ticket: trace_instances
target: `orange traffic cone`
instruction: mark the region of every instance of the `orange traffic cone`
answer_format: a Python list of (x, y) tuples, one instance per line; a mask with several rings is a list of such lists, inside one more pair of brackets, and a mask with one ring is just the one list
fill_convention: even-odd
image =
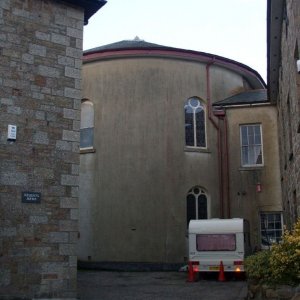
[(224, 270), (223, 262), (221, 261), (220, 260), (220, 265), (219, 272), (218, 281), (224, 282), (225, 281)]
[(187, 282), (194, 282), (194, 271), (192, 262), (189, 261), (188, 266), (188, 277)]

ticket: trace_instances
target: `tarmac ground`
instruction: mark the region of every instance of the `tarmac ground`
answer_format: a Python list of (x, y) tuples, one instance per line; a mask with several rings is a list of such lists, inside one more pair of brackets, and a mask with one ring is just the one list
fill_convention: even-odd
[(211, 275), (195, 282), (187, 282), (187, 272), (130, 272), (108, 271), (78, 271), (78, 298), (81, 300), (132, 300), (137, 299), (150, 300), (161, 300), (165, 299), (180, 300), (200, 300), (240, 300), (245, 299), (247, 291), (247, 285), (245, 280), (241, 279), (236, 279), (226, 274), (226, 282), (219, 282), (217, 276)]

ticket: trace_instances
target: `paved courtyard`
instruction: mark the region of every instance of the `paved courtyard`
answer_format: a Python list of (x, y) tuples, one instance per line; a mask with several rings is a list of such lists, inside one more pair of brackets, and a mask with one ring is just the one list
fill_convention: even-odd
[(78, 295), (81, 300), (114, 300), (118, 299), (127, 300), (139, 299), (152, 300), (161, 300), (165, 299), (182, 300), (187, 299), (191, 300), (195, 299), (210, 300), (240, 300), (245, 299), (247, 290), (245, 281), (241, 280), (236, 280), (230, 279), (225, 282), (218, 282), (215, 278), (211, 278), (192, 283), (185, 282), (187, 278), (186, 273), (178, 272), (126, 272), (94, 271), (78, 271)]

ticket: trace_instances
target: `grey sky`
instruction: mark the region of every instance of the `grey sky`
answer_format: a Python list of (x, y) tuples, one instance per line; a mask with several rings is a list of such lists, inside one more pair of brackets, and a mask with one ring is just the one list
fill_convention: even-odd
[(146, 41), (163, 45), (211, 53), (229, 58), (245, 64), (259, 72), (264, 79), (266, 79), (266, 0), (260, 0), (158, 0), (108, 0), (106, 5), (93, 16), (84, 30), (84, 50), (99, 46), (127, 39), (132, 39), (136, 36)]

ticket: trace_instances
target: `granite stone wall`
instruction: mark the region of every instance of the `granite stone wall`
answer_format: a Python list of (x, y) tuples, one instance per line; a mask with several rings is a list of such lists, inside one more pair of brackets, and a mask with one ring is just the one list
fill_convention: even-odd
[(300, 122), (300, 76), (297, 70), (296, 63), (300, 58), (300, 5), (299, 1), (286, 0), (286, 9), (283, 13), (283, 19), (281, 41), (281, 66), (279, 74), (279, 81), (278, 112), (280, 145), (281, 161), (281, 177), (283, 196), (283, 203), (285, 222), (290, 229), (300, 215)]
[[(0, 0), (0, 7), (0, 298), (5, 299), (50, 297), (69, 298), (76, 297), (77, 260), (75, 246), (78, 236), (79, 135), (80, 123), (82, 39), (83, 31), (83, 9), (60, 1), (48, 0)], [(8, 124), (17, 126), (16, 140), (7, 140)]]

